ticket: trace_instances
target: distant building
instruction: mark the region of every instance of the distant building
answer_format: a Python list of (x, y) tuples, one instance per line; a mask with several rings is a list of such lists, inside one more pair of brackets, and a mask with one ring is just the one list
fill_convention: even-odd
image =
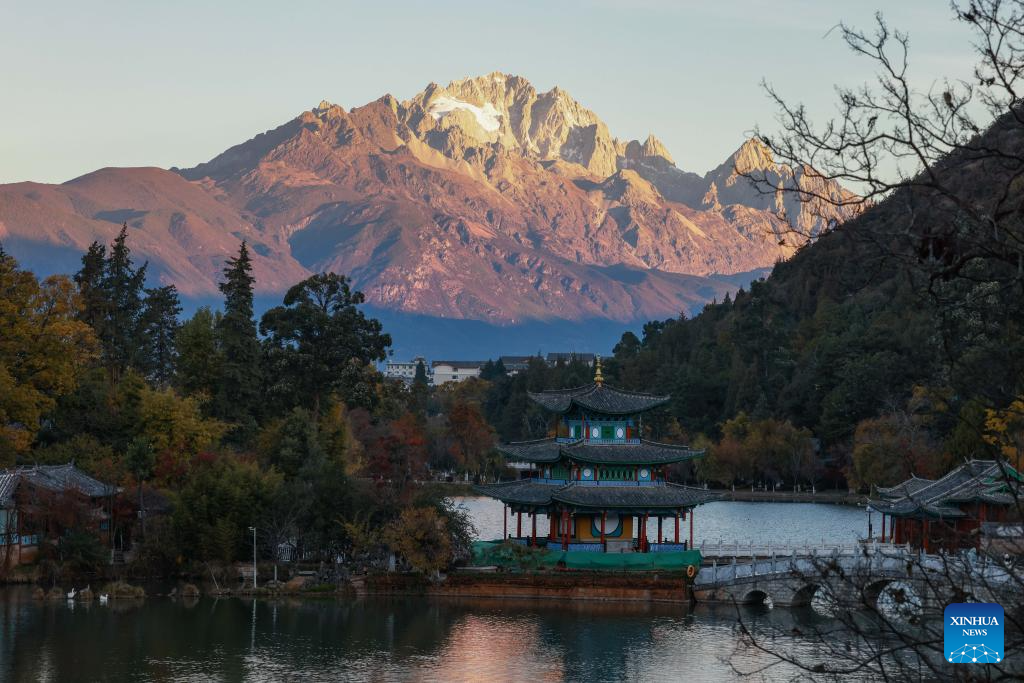
[(40, 542), (48, 539), (54, 542), (64, 532), (64, 526), (73, 521), (84, 526), (112, 545), (114, 537), (110, 515), (118, 488), (93, 479), (70, 463), (65, 465), (24, 467), (0, 471), (0, 569), (31, 562), (37, 558)]
[(932, 480), (914, 476), (896, 486), (876, 489), (878, 498), (867, 500), (868, 509), (882, 514), (882, 540), (902, 544), (930, 553), (938, 549), (953, 551), (963, 548), (979, 548), (980, 533), (985, 534), (987, 524), (1002, 525), (1010, 531), (1021, 522), (1017, 517), (1017, 502), (1024, 493), (1021, 475), (1007, 463), (988, 460), (970, 460), (957, 467), (940, 479)]
[(384, 374), (386, 378), (399, 379), (411, 384), (415, 378), (416, 370), (419, 363), (422, 362), (426, 371), (428, 384), (431, 383), (431, 376), (432, 372), (430, 363), (423, 356), (418, 356), (408, 362), (387, 361)]
[(527, 369), (531, 360), (537, 356), (506, 355), (499, 358), (508, 375), (514, 375)]
[(460, 382), (473, 377), (478, 377), (485, 361), (461, 361), (437, 360), (431, 362), (431, 367), (433, 379), (432, 384), (438, 386), (450, 382)]
[(559, 362), (564, 363), (568, 363), (574, 360), (582, 362), (591, 367), (593, 367), (595, 360), (595, 354), (591, 353), (561, 352), (553, 352), (547, 354), (546, 360), (549, 366), (556, 366)]

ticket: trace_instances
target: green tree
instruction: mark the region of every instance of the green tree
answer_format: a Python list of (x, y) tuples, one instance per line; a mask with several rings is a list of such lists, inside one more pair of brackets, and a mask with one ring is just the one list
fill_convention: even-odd
[(127, 467), (136, 481), (139, 510), (143, 539), (146, 535), (146, 514), (143, 495), (143, 483), (153, 476), (155, 461), (155, 453), (149, 440), (143, 437), (138, 437), (132, 441), (125, 455)]
[(410, 409), (420, 415), (424, 415), (426, 411), (429, 399), (430, 392), (425, 364), (421, 359), (417, 363), (414, 379), (410, 388), (409, 401)]
[(364, 369), (372, 362), (383, 360), (391, 343), (390, 335), (383, 333), (380, 321), (365, 316), (356, 306), (364, 302), (363, 293), (351, 289), (347, 277), (333, 273), (320, 273), (294, 286), (286, 293), (284, 304), (265, 312), (259, 330), (268, 337), (265, 342), (268, 361), (274, 375), (273, 384), (293, 404), (309, 408), (313, 419), (318, 420), (325, 397), (335, 392), (346, 400), (359, 390), (358, 385), (365, 383)]
[(120, 453), (124, 453), (133, 438), (139, 434), (140, 415), (139, 410), (146, 383), (136, 371), (130, 370), (118, 382), (111, 384), (105, 367), (94, 366), (83, 371), (74, 391), (60, 398), (40, 434), (40, 441), (49, 444), (64, 442), (84, 434), (90, 435), (98, 442)]
[(288, 480), (296, 477), (307, 463), (324, 457), (324, 452), (318, 437), (318, 430), (312, 422), (308, 411), (301, 408), (295, 408), (283, 419), (277, 421), (265, 430), (260, 440), (260, 448), (263, 462), (281, 472)]
[(173, 515), (173, 527), (178, 538), (186, 539), (181, 549), (186, 559), (230, 562), (251, 552), (251, 536), (246, 532), (250, 525), (261, 529), (264, 516), (274, 501), (281, 484), (281, 476), (273, 472), (262, 472), (256, 464), (232, 456), (222, 455), (198, 460), (178, 493)]
[(427, 386), (428, 384), (427, 374), (425, 364), (422, 359), (417, 361), (417, 363), (413, 383), (418, 385)]
[(135, 269), (131, 257), (131, 251), (127, 244), (127, 225), (124, 223), (109, 252), (102, 284), (102, 290), (106, 299), (105, 308), (106, 315), (97, 332), (102, 345), (104, 361), (112, 382), (118, 380), (129, 367), (133, 367), (138, 360), (139, 336), (139, 327), (143, 305), (143, 290), (148, 263)]
[(488, 360), (482, 367), (479, 375), (480, 379), (487, 381), (495, 381), (507, 376), (507, 370), (502, 360), (500, 358), (496, 361)]
[(105, 324), (108, 313), (108, 301), (104, 288), (104, 281), (106, 269), (106, 249), (104, 245), (94, 240), (82, 258), (82, 268), (75, 274), (74, 279), (78, 287), (82, 302), (78, 318), (92, 327), (95, 333), (99, 335)]
[(260, 359), (260, 349), (253, 309), (253, 297), (254, 279), (247, 244), (243, 241), (240, 246), (238, 257), (227, 259), (223, 272), (225, 280), (218, 285), (225, 298), (224, 315), (219, 321), (217, 330), (221, 361), (218, 388), (214, 402), (213, 414), (236, 425), (232, 438), (238, 441), (247, 441), (254, 432), (259, 406), (262, 377)]
[(214, 398), (219, 388), (223, 362), (223, 356), (218, 343), (218, 330), (221, 318), (219, 313), (215, 313), (208, 307), (202, 307), (188, 320), (181, 325), (176, 334), (177, 360), (176, 383), (184, 395), (203, 396), (207, 402)]
[(178, 354), (176, 340), (177, 333), (180, 326), (178, 316), (182, 311), (176, 288), (172, 284), (161, 288), (147, 289), (140, 321), (139, 347), (139, 370), (149, 379), (158, 386), (169, 386), (174, 376)]

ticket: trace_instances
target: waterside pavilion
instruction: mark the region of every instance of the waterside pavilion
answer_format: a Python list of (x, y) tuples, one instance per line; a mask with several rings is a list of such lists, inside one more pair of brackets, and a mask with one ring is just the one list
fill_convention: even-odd
[(937, 480), (913, 477), (893, 487), (877, 489), (877, 498), (867, 500), (868, 509), (882, 514), (881, 530), (882, 540), (900, 544), (908, 544), (927, 553), (942, 549), (979, 548), (980, 532), (985, 523), (1019, 522), (1017, 502), (1024, 493), (1021, 475), (1007, 463), (990, 460), (970, 460)]
[[(573, 552), (678, 552), (693, 547), (693, 508), (718, 497), (703, 489), (668, 483), (665, 467), (705, 455), (688, 447), (654, 442), (643, 438), (643, 414), (668, 402), (670, 397), (621, 390), (604, 384), (598, 358), (593, 383), (581, 387), (528, 394), (533, 401), (556, 415), (555, 437), (503, 445), (499, 449), (510, 461), (527, 464), (517, 481), (475, 487), (480, 493), (500, 500), (505, 504), (504, 538), (519, 544)], [(653, 542), (647, 536), (648, 519), (657, 519), (657, 536)], [(515, 535), (509, 537), (509, 512), (515, 517)], [(547, 515), (548, 527), (538, 529), (537, 516)], [(689, 519), (688, 539), (682, 538), (680, 525)], [(524, 533), (524, 514), (528, 527)]]

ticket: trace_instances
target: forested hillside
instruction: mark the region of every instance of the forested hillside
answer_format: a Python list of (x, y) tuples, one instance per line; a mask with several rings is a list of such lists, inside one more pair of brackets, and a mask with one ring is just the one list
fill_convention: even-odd
[[(1021, 421), (1013, 402), (1021, 396), (1024, 373), (1024, 335), (1019, 245), (1006, 230), (1018, 228), (1022, 193), (1016, 178), (1019, 160), (997, 150), (1019, 150), (1020, 132), (1016, 117), (1008, 116), (934, 167), (943, 189), (923, 183), (898, 189), (862, 216), (823, 236), (734, 298), (709, 305), (699, 316), (648, 323), (641, 339), (627, 332), (617, 347), (608, 374), (627, 387), (644, 387), (674, 395), (669, 413), (689, 435), (728, 436), (735, 417), (791, 423), (814, 433), (826, 463), (847, 473), (853, 485), (892, 483), (910, 474), (933, 476), (964, 457), (983, 457)], [(722, 475), (727, 448), (713, 449), (709, 471)], [(727, 471), (745, 480), (770, 476), (754, 462), (747, 470)], [(974, 214), (997, 217), (990, 221), (978, 220)]]

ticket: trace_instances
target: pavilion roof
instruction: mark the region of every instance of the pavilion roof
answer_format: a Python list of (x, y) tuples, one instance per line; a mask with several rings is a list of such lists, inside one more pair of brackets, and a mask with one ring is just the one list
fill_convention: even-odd
[(613, 415), (630, 415), (653, 409), (670, 401), (670, 396), (661, 396), (624, 390), (612, 387), (602, 382), (594, 382), (587, 385), (570, 389), (548, 390), (537, 393), (528, 393), (531, 399), (546, 409), (559, 413), (566, 413), (575, 406), (591, 412)]
[(475, 486), (476, 490), (483, 494), (513, 505), (544, 507), (557, 503), (582, 509), (669, 510), (694, 507), (721, 497), (704, 489), (668, 483), (648, 484), (629, 482), (548, 484), (528, 479), (522, 479), (513, 482)]
[(499, 446), (499, 450), (511, 460), (541, 463), (556, 463), (564, 457), (575, 461), (593, 464), (624, 465), (655, 465), (675, 463), (703, 456), (705, 452), (680, 445), (665, 444), (641, 439), (636, 443), (594, 444), (581, 439), (573, 442), (560, 442), (553, 438), (507, 444)]
[(61, 465), (42, 465), (4, 470), (0, 470), (0, 505), (5, 506), (11, 503), (15, 490), (20, 482), (25, 481), (37, 487), (56, 492), (75, 490), (90, 498), (107, 497), (117, 493), (117, 487), (106, 484), (86, 474), (71, 463)]
[(954, 469), (940, 479), (934, 480), (913, 477), (896, 486), (878, 489), (879, 500), (868, 499), (868, 506), (882, 513), (900, 517), (962, 517), (967, 514), (957, 507), (959, 503), (983, 502), (999, 505), (1013, 505), (1017, 495), (1024, 494), (1020, 474), (1008, 464), (990, 460), (971, 460)]

